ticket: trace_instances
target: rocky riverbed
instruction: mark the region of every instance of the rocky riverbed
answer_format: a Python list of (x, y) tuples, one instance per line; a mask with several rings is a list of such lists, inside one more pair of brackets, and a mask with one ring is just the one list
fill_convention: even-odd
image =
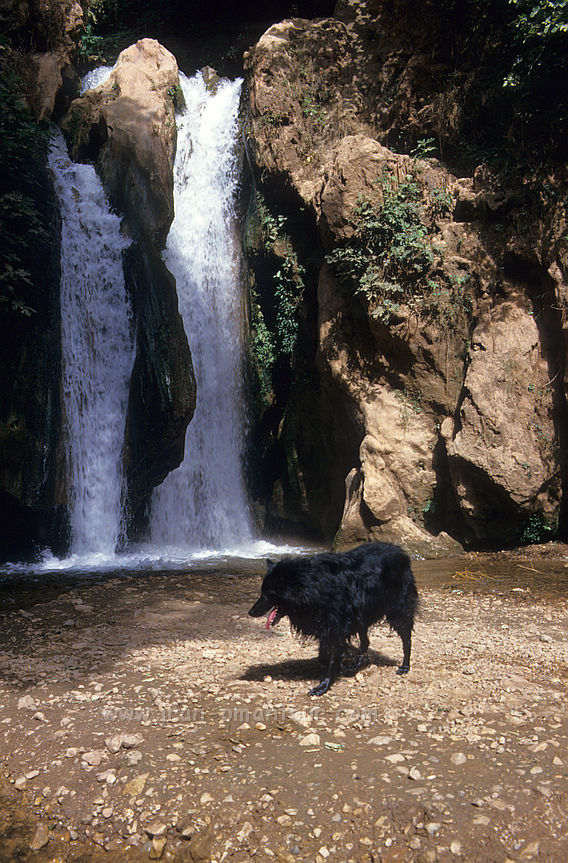
[[(318, 676), (315, 647), (293, 638), (285, 621), (269, 633), (246, 613), (258, 593), (259, 578), (248, 576), (161, 574), (47, 588), (4, 589), (0, 625), (0, 861), (214, 861), (352, 861), (358, 863), (409, 861), (563, 861), (568, 859), (568, 721), (566, 705), (568, 674), (568, 593), (548, 599), (525, 586), (513, 589), (481, 588), (474, 577), (481, 565), (456, 561), (455, 577), (444, 586), (421, 585), (420, 564), (416, 565), (422, 605), (414, 640), (414, 660), (410, 674), (401, 678), (394, 673), (401, 658), (401, 641), (382, 626), (373, 631), (371, 663), (354, 677), (341, 677), (326, 696), (314, 699), (306, 693)], [(538, 582), (538, 567), (528, 561), (509, 564), (524, 568)]]

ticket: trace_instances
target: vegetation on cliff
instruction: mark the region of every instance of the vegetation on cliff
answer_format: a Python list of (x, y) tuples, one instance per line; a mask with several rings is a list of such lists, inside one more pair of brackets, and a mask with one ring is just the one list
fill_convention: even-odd
[[(413, 83), (415, 105), (431, 103), (421, 119), (423, 134), (433, 134), (439, 143), (442, 155), (461, 165), (475, 166), (481, 161), (493, 160), (512, 169), (523, 171), (549, 160), (563, 160), (566, 155), (568, 60), (568, 4), (563, 0), (468, 0), (462, 3), (451, 0), (422, 0), (417, 4), (401, 4), (407, 13), (391, 19), (390, 37), (400, 39), (400, 44), (417, 56), (430, 51), (435, 60), (427, 71), (430, 81), (418, 75)], [(390, 140), (394, 146), (397, 134), (404, 149), (412, 147), (412, 127), (416, 122), (412, 109), (407, 117), (398, 117), (393, 127)], [(387, 84), (394, 107), (400, 98), (398, 71), (395, 66)]]
[(247, 254), (256, 260), (256, 266), (263, 268), (263, 276), (251, 289), (251, 346), (257, 384), (263, 403), (268, 404), (271, 399), (274, 386), (272, 376), (277, 361), (289, 364), (296, 350), (300, 327), (300, 318), (304, 295), (305, 270), (287, 232), (285, 215), (275, 211), (261, 193), (257, 191), (252, 197), (246, 224), (244, 243)]
[(361, 196), (351, 216), (352, 234), (348, 240), (336, 246), (325, 258), (334, 268), (340, 280), (348, 284), (355, 294), (363, 295), (369, 306), (371, 315), (385, 323), (397, 317), (402, 302), (423, 313), (439, 316), (445, 311), (447, 318), (451, 320), (451, 308), (458, 300), (458, 294), (464, 281), (447, 275), (439, 265), (443, 255), (431, 239), (438, 215), (449, 212), (453, 204), (452, 194), (445, 188), (433, 188), (426, 200), (419, 179), (419, 168), (417, 160), (407, 175), (400, 179), (385, 168), (375, 182), (372, 196)]

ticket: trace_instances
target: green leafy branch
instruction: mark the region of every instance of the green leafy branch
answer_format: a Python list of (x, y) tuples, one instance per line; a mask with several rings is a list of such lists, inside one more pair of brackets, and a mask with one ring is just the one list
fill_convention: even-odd
[(365, 297), (371, 308), (371, 315), (386, 323), (398, 312), (402, 302), (415, 303), (416, 299), (430, 290), (436, 255), (428, 239), (428, 228), (424, 222), (425, 212), (422, 191), (414, 169), (399, 183), (388, 169), (384, 169), (377, 181), (378, 194), (371, 196), (361, 196), (351, 218), (352, 236), (346, 243), (338, 246), (326, 257), (341, 281), (350, 285), (355, 293)]
[(255, 366), (258, 378), (258, 383), (261, 397), (264, 402), (268, 404), (272, 390), (272, 372), (276, 359), (276, 354), (273, 337), (266, 324), (257, 292), (253, 288), (250, 298), (251, 322), (251, 351), (255, 361)]
[(517, 51), (510, 71), (503, 81), (503, 87), (516, 89), (530, 87), (531, 83), (543, 75), (550, 74), (554, 68), (561, 68), (566, 72), (566, 35), (568, 31), (568, 0), (509, 0), (509, 5), (516, 13), (511, 22), (512, 39)]
[(277, 353), (291, 355), (296, 345), (299, 328), (299, 315), (303, 297), (305, 272), (299, 261), (291, 240), (285, 229), (286, 217), (281, 214), (274, 214), (261, 194), (257, 193), (256, 207), (261, 232), (263, 248), (266, 254), (274, 255), (281, 261), (272, 278), (276, 325), (274, 336), (274, 342)]

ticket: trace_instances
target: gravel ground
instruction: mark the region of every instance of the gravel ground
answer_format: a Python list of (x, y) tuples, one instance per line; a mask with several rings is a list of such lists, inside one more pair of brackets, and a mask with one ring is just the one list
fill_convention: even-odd
[[(421, 613), (415, 630), (412, 672), (403, 678), (394, 673), (402, 655), (400, 640), (383, 626), (373, 630), (371, 663), (354, 677), (343, 677), (320, 699), (306, 694), (318, 678), (315, 646), (294, 639), (284, 620), (271, 632), (246, 615), (261, 583), (254, 577), (164, 574), (56, 589), (4, 591), (0, 632), (0, 861), (203, 861), (351, 861), (355, 863), (461, 861), (564, 861), (568, 859), (568, 722), (566, 700), (568, 673), (568, 599), (539, 599), (526, 589), (479, 591), (469, 586), (421, 587)], [(469, 572), (461, 563), (464, 586)]]

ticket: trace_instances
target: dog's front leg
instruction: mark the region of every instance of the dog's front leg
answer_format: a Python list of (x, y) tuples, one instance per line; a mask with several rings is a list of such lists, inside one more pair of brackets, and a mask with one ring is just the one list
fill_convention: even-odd
[(325, 694), (329, 689), (338, 672), (343, 652), (338, 645), (329, 645), (331, 646), (320, 645), (319, 655), (319, 659), (326, 669), (325, 675), (317, 686), (308, 691), (310, 696), (317, 696)]

